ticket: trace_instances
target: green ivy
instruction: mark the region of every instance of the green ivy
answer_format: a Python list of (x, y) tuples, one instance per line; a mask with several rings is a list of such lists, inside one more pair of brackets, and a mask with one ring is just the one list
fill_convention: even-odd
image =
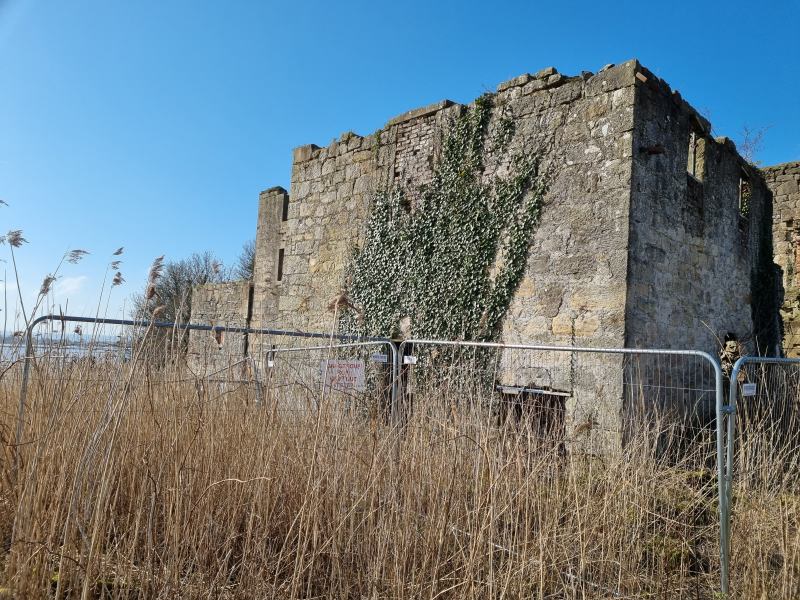
[(501, 332), (503, 320), (525, 272), (532, 235), (539, 221), (542, 202), (548, 186), (548, 176), (540, 170), (539, 157), (522, 149), (510, 158), (506, 176), (485, 177), (486, 145), (496, 155), (507, 151), (514, 134), (513, 121), (504, 115), (494, 121), (492, 137), (487, 145), (493, 106), (493, 95), (483, 95), (448, 124), (443, 136), (441, 157), (428, 184), (406, 188), (396, 187), (375, 194), (362, 248), (356, 249), (348, 271), (348, 294), (363, 313), (357, 321), (353, 313), (344, 315), (342, 325), (346, 329), (372, 335), (397, 335), (402, 319), (409, 319), (413, 336), (442, 339), (495, 340)]

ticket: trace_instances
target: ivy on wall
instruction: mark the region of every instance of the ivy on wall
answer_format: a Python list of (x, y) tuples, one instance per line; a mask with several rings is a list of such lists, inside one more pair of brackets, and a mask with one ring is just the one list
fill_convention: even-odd
[(429, 184), (411, 189), (396, 187), (375, 194), (362, 248), (356, 249), (348, 271), (348, 295), (361, 310), (358, 320), (353, 312), (343, 315), (342, 326), (346, 329), (372, 335), (396, 335), (408, 325), (414, 336), (444, 339), (491, 340), (498, 338), (506, 312), (523, 277), (532, 236), (538, 221), (549, 178), (541, 169), (539, 157), (523, 149), (510, 157), (508, 171), (502, 176), (486, 177), (486, 154), (507, 152), (514, 132), (512, 119), (502, 116), (496, 119), (489, 135), (494, 96), (485, 94), (450, 122), (443, 135), (441, 155)]

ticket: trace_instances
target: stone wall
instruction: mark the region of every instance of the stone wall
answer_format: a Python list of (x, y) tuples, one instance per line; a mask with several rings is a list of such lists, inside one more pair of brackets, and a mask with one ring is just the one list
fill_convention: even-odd
[[(633, 127), (634, 84), (638, 63), (632, 61), (591, 76), (565, 78), (549, 68), (535, 77), (525, 76), (499, 86), (498, 101), (518, 126), (511, 148), (518, 144), (552, 148), (547, 158), (555, 163), (555, 178), (545, 200), (540, 222), (534, 234), (525, 275), (508, 313), (502, 339), (511, 343), (619, 347), (624, 341), (625, 282), (627, 269), (628, 208), (630, 195), (631, 131)], [(621, 359), (617, 356), (558, 353), (515, 352), (507, 359), (501, 383), (536, 388), (542, 387), (569, 392), (566, 408), (568, 435), (588, 422), (594, 426), (585, 430), (580, 441), (589, 450), (600, 450), (599, 445), (618, 444), (618, 438), (608, 433), (621, 431), (620, 399), (622, 395)]]
[[(597, 73), (567, 78), (551, 68), (518, 77), (499, 85), (487, 134), (491, 138), (503, 119), (513, 119), (514, 135), (505, 151), (487, 156), (486, 178), (507, 170), (509, 157), (522, 149), (539, 153), (554, 167), (555, 178), (545, 200), (541, 222), (535, 233), (524, 280), (507, 316), (503, 337), (510, 342), (620, 346), (624, 343), (625, 285), (627, 266), (628, 209), (630, 190), (634, 92), (638, 62), (632, 61)], [(464, 107), (447, 101), (407, 113), (389, 121), (382, 130), (364, 138), (348, 132), (325, 149), (307, 145), (295, 151), (288, 218), (285, 231), (285, 268), (275, 326), (315, 331), (330, 330), (333, 317), (327, 305), (345, 286), (345, 269), (364, 236), (363, 226), (375, 191), (394, 185), (404, 186), (413, 198), (414, 187), (429, 182), (437, 156), (444, 127)], [(570, 422), (597, 421), (599, 430), (620, 430), (621, 371), (619, 358), (604, 359), (596, 376), (574, 380), (569, 354), (552, 355), (548, 371), (549, 386), (572, 393), (567, 412)], [(502, 384), (529, 386), (541, 384), (535, 357), (517, 353), (504, 361)], [(610, 400), (605, 407), (596, 401), (599, 386)]]
[[(250, 327), (256, 329), (276, 329), (279, 301), (284, 289), (284, 281), (283, 274), (285, 262), (286, 246), (285, 242), (286, 220), (289, 197), (285, 189), (281, 187), (273, 187), (260, 193), (259, 197), (255, 247), (255, 261), (253, 279), (253, 298), (250, 310), (251, 314)], [(252, 356), (263, 357), (266, 346), (269, 342), (264, 335), (251, 335), (249, 341), (249, 351)]]
[(330, 331), (334, 314), (328, 308), (332, 299), (340, 293), (345, 285), (345, 270), (357, 248), (363, 243), (364, 235), (363, 225), (369, 213), (371, 201), (376, 191), (409, 181), (424, 182), (430, 178), (434, 157), (437, 150), (436, 137), (448, 117), (461, 107), (447, 101), (413, 111), (390, 121), (385, 128), (367, 137), (348, 132), (324, 149), (313, 145), (297, 148), (294, 153), (288, 220), (285, 225), (284, 243), (285, 251), (284, 274), (275, 324), (281, 328), (294, 328), (307, 331)]
[[(192, 296), (192, 323), (234, 327), (247, 327), (249, 320), (249, 310), (251, 298), (251, 284), (246, 281), (232, 281), (234, 282), (207, 284), (195, 287)], [(190, 366), (196, 373), (208, 375), (227, 368), (234, 363), (242, 360), (248, 349), (248, 335), (239, 333), (221, 332), (192, 331), (189, 338), (188, 361)]]
[[(485, 163), (485, 178), (507, 174), (511, 157), (523, 151), (538, 154), (554, 175), (533, 238), (524, 277), (507, 314), (502, 335), (505, 342), (553, 344), (561, 346), (699, 348), (716, 354), (719, 337), (732, 332), (751, 347), (768, 343), (776, 327), (762, 296), (774, 293), (774, 287), (762, 285), (771, 276), (769, 195), (760, 175), (739, 158), (731, 142), (709, 137), (710, 125), (663, 82), (634, 60), (569, 78), (550, 68), (510, 80), (497, 87), (487, 134), (490, 139), (509, 121), (514, 125), (511, 140), (500, 150), (489, 148)], [(347, 288), (346, 271), (365, 236), (364, 229), (375, 193), (398, 185), (406, 190), (413, 211), (419, 186), (431, 181), (448, 123), (466, 109), (447, 100), (400, 115), (366, 138), (348, 131), (326, 147), (306, 145), (294, 150), (290, 192), (274, 187), (260, 195), (251, 327), (326, 332), (337, 326), (330, 302)], [(546, 357), (518, 352), (504, 356), (499, 373), (500, 384), (523, 387), (545, 387), (567, 393), (567, 431), (589, 423), (604, 434), (587, 435), (587, 447), (617, 445), (625, 416), (625, 374), (621, 357), (552, 353)], [(193, 319), (220, 319), (210, 307), (207, 315), (200, 308)], [(739, 208), (742, 188), (747, 190), (747, 216)], [(250, 353), (261, 355), (260, 339), (250, 340)]]
[(775, 262), (782, 270), (784, 293), (783, 304), (781, 310), (784, 331), (783, 348), (788, 357), (800, 357), (800, 162), (780, 164), (763, 169), (764, 177), (773, 195), (773, 233)]
[[(711, 138), (711, 125), (664, 82), (643, 69), (637, 84), (633, 139), (633, 167), (625, 344), (629, 347), (658, 348), (691, 348), (717, 355), (727, 334), (735, 335), (748, 350), (775, 344), (775, 320), (764, 323), (753, 317), (753, 298), (758, 295), (764, 282), (757, 280), (765, 262), (769, 278), (772, 269), (770, 232), (771, 210), (769, 193), (760, 175), (738, 155), (732, 143), (724, 138)], [(713, 398), (697, 399), (681, 393), (681, 389), (700, 386), (684, 377), (683, 382), (675, 384), (676, 398), (683, 406), (695, 406), (705, 419), (713, 405)], [(693, 359), (676, 359), (675, 376)], [(708, 371), (702, 387), (714, 387)], [(749, 188), (749, 200), (741, 197)], [(740, 202), (749, 206), (740, 210)]]
[[(542, 222), (535, 235), (528, 274), (509, 316), (508, 339), (571, 341), (573, 335), (600, 344), (621, 343), (623, 334), (625, 252), (629, 170), (633, 93), (624, 89), (633, 85), (636, 62), (630, 62), (594, 76), (567, 78), (549, 69), (499, 85), (489, 136), (500, 117), (513, 118), (517, 133), (503, 156), (488, 156), (486, 177), (504, 169), (503, 160), (524, 145), (534, 150), (549, 142), (546, 159), (564, 161), (546, 199)], [(348, 133), (325, 149), (306, 145), (295, 152), (286, 240), (286, 279), (279, 303), (278, 325), (310, 330), (328, 330), (332, 316), (326, 306), (344, 285), (344, 268), (363, 239), (363, 227), (374, 191), (393, 185), (416, 185), (429, 181), (444, 125), (462, 107), (446, 101), (393, 118), (383, 130), (364, 138)], [(615, 273), (617, 290), (608, 290)], [(603, 265), (599, 270), (594, 261), (599, 254)]]

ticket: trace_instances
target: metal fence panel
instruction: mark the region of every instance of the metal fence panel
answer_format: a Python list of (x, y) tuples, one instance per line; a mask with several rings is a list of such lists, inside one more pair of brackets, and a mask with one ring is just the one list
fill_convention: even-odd
[(706, 353), (688, 351), (626, 350), (423, 340), (409, 340), (400, 345), (399, 352), (403, 358), (403, 392), (399, 402), (407, 411), (411, 405), (427, 404), (441, 397), (457, 398), (460, 405), (483, 408), (496, 414), (507, 413), (512, 406), (518, 413), (523, 400), (560, 412), (566, 441), (596, 453), (621, 449), (624, 442), (635, 430), (634, 425), (659, 420), (676, 435), (693, 427), (701, 428), (713, 422), (716, 405), (718, 379), (716, 362)]
[[(723, 538), (723, 526), (728, 509), (723, 492), (724, 449), (723, 442), (723, 375), (717, 359), (701, 351), (560, 347), (534, 345), (413, 339), (402, 342), (398, 351), (403, 364), (397, 375), (402, 382), (397, 398), (402, 411), (425, 409), (447, 397), (457, 397), (460, 404), (480, 411), (486, 423), (496, 422), (493, 414), (503, 414), (502, 404), (513, 404), (513, 394), (526, 394), (532, 399), (539, 398), (540, 423), (549, 422), (542, 416), (557, 414), (564, 424), (554, 429), (571, 448), (594, 453), (620, 449), (634, 427), (656, 416), (666, 428), (665, 445), (695, 443), (696, 437), (686, 438), (687, 425), (695, 424), (702, 427), (716, 422), (715, 454), (719, 495), (721, 583), (722, 592), (727, 594), (729, 557)], [(553, 434), (553, 428), (545, 424), (544, 433)]]
[(390, 342), (367, 341), (319, 345), (271, 343), (257, 355), (252, 357), (258, 380), (263, 387), (266, 400), (281, 410), (293, 410), (306, 411), (319, 409), (322, 402), (326, 402), (341, 412), (380, 415), (387, 419), (391, 416), (394, 382), (395, 348)]
[[(309, 368), (309, 360), (343, 361), (349, 358), (362, 362), (364, 357), (353, 357), (354, 350), (363, 354), (370, 348), (374, 354), (386, 353), (388, 385), (389, 406), (393, 405), (396, 360), (396, 349), (389, 339), (278, 330), (177, 323), (172, 322), (101, 319), (64, 315), (44, 315), (32, 321), (25, 333), (25, 353), (19, 358), (20, 344), (11, 360), (21, 360), (23, 364), (15, 441), (21, 443), (28, 388), (33, 364), (38, 360), (48, 364), (48, 373), (59, 372), (60, 377), (66, 374), (66, 369), (91, 361), (112, 361), (118, 364), (140, 360), (144, 357), (147, 334), (155, 330), (165, 333), (146, 347), (146, 352), (162, 352), (168, 357), (178, 356), (189, 331), (207, 331), (216, 336), (227, 334), (245, 334), (259, 336), (261, 342), (280, 340), (282, 345), (261, 343), (260, 348), (271, 347), (271, 358), (263, 354), (243, 357), (230, 356), (200, 365), (200, 369), (187, 368), (179, 377), (198, 382), (206, 395), (212, 387), (216, 387), (215, 398), (230, 392), (230, 385), (252, 384), (257, 401), (261, 401), (267, 381), (274, 387), (279, 380), (286, 386), (291, 382), (294, 389), (302, 386), (307, 390), (314, 390), (332, 370), (330, 362), (326, 362), (324, 370)], [(277, 356), (302, 348), (297, 340), (313, 341), (320, 345), (303, 348), (307, 359), (306, 364), (290, 378), (286, 368), (278, 378), (265, 376)], [(327, 388), (340, 395), (342, 385), (332, 385), (329, 379)], [(43, 332), (36, 329), (44, 323), (50, 326)], [(377, 377), (371, 374), (371, 381), (377, 386)], [(69, 330), (68, 323), (75, 328)], [(323, 346), (323, 339), (329, 343)]]
[[(750, 421), (765, 423), (774, 430), (769, 443), (775, 442), (787, 435), (794, 435), (797, 431), (800, 406), (800, 359), (754, 356), (745, 356), (738, 359), (732, 368), (729, 383), (728, 402), (721, 412), (718, 425), (720, 441), (724, 444), (724, 468), (720, 468), (721, 550), (726, 559), (723, 574), (723, 593), (728, 593), (728, 558), (731, 550), (730, 543), (732, 488), (734, 470), (736, 459), (737, 419), (746, 423)], [(750, 472), (745, 463), (742, 470)]]
[[(499, 427), (510, 422), (532, 424), (542, 441), (597, 455), (620, 450), (636, 428), (659, 419), (664, 431), (664, 448), (695, 443), (696, 438), (686, 433), (710, 425), (716, 416), (716, 457), (719, 488), (721, 587), (727, 593), (732, 421), (726, 418), (737, 404), (732, 385), (730, 405), (723, 404), (723, 378), (717, 359), (698, 351), (566, 347), (429, 340), (407, 340), (398, 347), (387, 339), (272, 330), (48, 315), (36, 320), (27, 331), (16, 441), (21, 442), (26, 390), (34, 360), (47, 363), (56, 377), (70, 376), (77, 366), (91, 360), (127, 364), (137, 360), (137, 343), (143, 332), (153, 328), (174, 333), (165, 337), (166, 348), (172, 348), (188, 330), (247, 334), (253, 342), (245, 359), (231, 355), (224, 363), (207, 364), (185, 376), (199, 382), (198, 393), (209, 399), (222, 400), (243, 390), (251, 400), (291, 414), (306, 414), (324, 405), (344, 415), (360, 414), (401, 421), (410, 411), (419, 414), (444, 408), (470, 414), (475, 427)], [(35, 342), (33, 329), (44, 322), (52, 323), (49, 331)], [(65, 323), (75, 323), (90, 330), (67, 336)], [(116, 327), (116, 337), (102, 334), (102, 327)], [(779, 382), (786, 390), (795, 383), (784, 376)], [(776, 383), (764, 388), (765, 395), (778, 388)]]

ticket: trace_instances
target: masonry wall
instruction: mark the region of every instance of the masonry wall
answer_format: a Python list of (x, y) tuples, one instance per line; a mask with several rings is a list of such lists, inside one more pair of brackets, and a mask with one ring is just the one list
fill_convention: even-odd
[[(536, 75), (524, 75), (499, 86), (489, 137), (500, 116), (513, 118), (517, 133), (503, 156), (488, 156), (487, 177), (504, 168), (503, 162), (524, 144), (534, 150), (549, 143), (546, 158), (560, 164), (535, 236), (525, 280), (509, 313), (505, 335), (510, 340), (571, 342), (574, 338), (604, 346), (623, 342), (625, 249), (627, 234), (627, 213), (633, 96), (632, 89), (637, 63), (633, 61), (593, 76), (567, 78), (548, 68)], [(447, 101), (393, 118), (383, 130), (364, 138), (348, 133), (325, 149), (307, 145), (295, 151), (285, 243), (286, 260), (278, 310), (277, 325), (308, 330), (329, 330), (332, 317), (327, 304), (344, 286), (344, 269), (363, 240), (363, 226), (375, 191), (393, 185), (417, 185), (429, 181), (436, 160), (442, 128), (462, 107)]]
[[(250, 325), (254, 329), (276, 329), (278, 321), (278, 307), (281, 294), (284, 290), (283, 275), (285, 260), (285, 238), (289, 197), (287, 191), (281, 187), (273, 187), (260, 193), (259, 197), (255, 247), (255, 257)], [(264, 335), (252, 334), (249, 340), (249, 351), (252, 356), (262, 358), (265, 351), (272, 342)]]
[[(639, 63), (632, 61), (594, 75), (568, 80), (554, 90), (537, 91), (535, 82), (514, 81), (499, 86), (498, 102), (505, 103), (517, 126), (516, 144), (544, 138), (553, 144), (549, 159), (555, 161), (555, 175), (534, 237), (524, 278), (508, 312), (502, 336), (505, 342), (569, 346), (620, 347), (624, 340), (625, 280), (631, 169), (631, 131), (633, 127), (634, 82)], [(601, 447), (620, 443), (616, 433), (621, 430), (621, 359), (617, 356), (541, 352), (508, 352), (502, 383), (533, 388), (549, 388), (570, 393), (566, 403), (567, 435), (581, 431), (579, 443), (590, 451), (601, 451)]]
[(586, 79), (574, 78), (552, 92), (527, 91), (525, 86), (501, 87), (498, 98), (518, 124), (516, 143), (542, 138), (551, 139), (554, 149), (548, 158), (556, 163), (554, 180), (546, 197), (540, 222), (535, 231), (525, 275), (507, 316), (503, 336), (507, 342), (571, 344), (609, 346), (622, 344), (624, 332), (625, 280), (631, 149), (631, 131), (633, 127), (633, 85), (636, 63), (627, 63)]
[[(505, 320), (502, 339), (507, 342), (596, 347), (697, 347), (716, 354), (719, 337), (731, 332), (754, 347), (757, 334), (767, 341), (776, 321), (758, 317), (769, 247), (769, 196), (762, 179), (741, 160), (730, 142), (710, 138), (709, 124), (664, 83), (634, 61), (568, 78), (549, 68), (498, 85), (488, 137), (509, 118), (516, 128), (507, 148), (486, 157), (486, 178), (505, 173), (511, 157), (522, 149), (540, 154), (555, 173), (532, 243), (525, 274)], [(348, 131), (325, 148), (307, 144), (294, 151), (290, 192), (274, 187), (260, 195), (251, 327), (329, 332), (336, 324), (330, 302), (347, 288), (346, 269), (364, 239), (364, 227), (375, 193), (398, 185), (407, 189), (413, 210), (415, 187), (430, 181), (448, 122), (466, 108), (447, 100), (400, 115), (366, 138)], [(567, 353), (536, 354), (517, 352), (503, 356), (499, 384), (567, 391), (567, 434), (580, 430), (589, 449), (618, 445), (626, 412), (626, 369), (620, 356)], [(687, 173), (690, 132), (697, 133), (699, 166), (693, 176)], [(742, 220), (738, 205), (741, 176), (749, 181), (749, 215)], [(261, 339), (249, 341), (251, 355), (262, 355)], [(219, 314), (200, 310), (198, 317), (219, 320)]]
[[(195, 287), (192, 296), (192, 308), (191, 323), (236, 327), (247, 327), (249, 314), (251, 285), (245, 280), (225, 283), (207, 284)], [(208, 375), (227, 368), (243, 359), (247, 351), (248, 337), (244, 334), (226, 332), (222, 334), (203, 331), (192, 331), (189, 336), (188, 361), (190, 366), (196, 373)]]
[[(699, 349), (716, 356), (727, 333), (735, 335), (747, 350), (775, 344), (775, 317), (765, 323), (754, 317), (754, 304), (762, 303), (765, 281), (758, 276), (765, 267), (768, 280), (772, 269), (770, 232), (771, 214), (770, 196), (761, 176), (741, 159), (730, 141), (710, 137), (710, 124), (658, 78), (644, 69), (636, 87), (628, 285), (625, 340), (627, 347)], [(686, 380), (686, 364), (693, 359), (675, 359), (675, 378), (670, 382), (668, 372), (662, 384), (670, 383), (676, 390), (674, 397), (659, 400), (677, 401), (681, 410), (696, 408), (706, 419), (714, 401), (707, 393), (702, 399), (687, 391), (702, 382)], [(749, 187), (748, 209), (740, 210), (741, 194)], [(705, 380), (702, 387), (713, 387), (713, 381)], [(775, 292), (770, 285), (767, 303)]]
[(280, 295), (275, 324), (282, 328), (294, 328), (307, 331), (330, 331), (334, 315), (328, 308), (332, 299), (341, 292), (345, 283), (345, 269), (364, 238), (363, 225), (368, 215), (371, 201), (376, 191), (403, 181), (425, 181), (430, 175), (435, 152), (434, 134), (456, 107), (451, 103), (445, 102), (414, 111), (389, 122), (385, 128), (365, 138), (348, 132), (325, 148), (309, 145), (294, 150), (289, 209), (284, 238), (284, 278), (280, 285)]
[[(503, 338), (510, 342), (619, 346), (624, 342), (625, 287), (634, 85), (638, 64), (634, 60), (596, 74), (567, 78), (551, 68), (503, 83), (498, 88), (488, 132), (489, 139), (502, 119), (514, 119), (515, 134), (505, 152), (487, 157), (486, 178), (505, 171), (511, 156), (521, 149), (542, 153), (546, 161), (555, 164), (555, 175), (534, 237), (525, 277), (507, 315)], [(295, 150), (288, 219), (283, 240), (285, 259), (275, 326), (322, 332), (331, 329), (333, 316), (327, 305), (345, 286), (345, 269), (364, 236), (363, 226), (375, 191), (401, 185), (413, 194), (414, 187), (430, 180), (439, 152), (442, 130), (464, 107), (447, 101), (407, 113), (388, 122), (382, 130), (364, 138), (349, 132), (325, 148), (306, 146)], [(515, 353), (505, 357), (501, 384), (528, 386), (544, 385), (572, 393), (567, 412), (571, 425), (589, 420), (599, 423), (598, 430), (620, 430), (621, 371), (619, 358), (595, 359), (597, 369), (577, 380), (568, 354), (550, 356), (544, 379), (536, 357)], [(596, 402), (598, 385), (609, 403)]]
[(783, 347), (786, 355), (790, 357), (800, 357), (800, 161), (764, 168), (763, 175), (773, 195), (773, 237), (775, 262), (781, 268), (784, 293), (781, 310), (783, 325)]

